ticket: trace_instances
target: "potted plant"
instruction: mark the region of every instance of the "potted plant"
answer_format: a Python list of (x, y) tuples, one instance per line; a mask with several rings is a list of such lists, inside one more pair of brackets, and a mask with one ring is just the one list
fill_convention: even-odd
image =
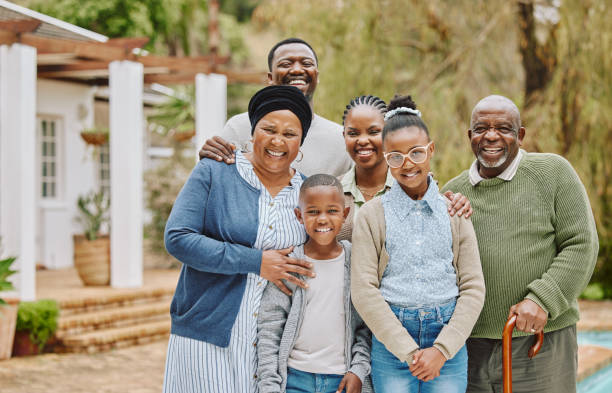
[(110, 205), (109, 199), (101, 189), (100, 191), (87, 194), (78, 198), (78, 206), (80, 214), (79, 221), (83, 224), (85, 231), (83, 235), (73, 235), (74, 245), (74, 264), (78, 274), (85, 285), (108, 285), (110, 281), (110, 240), (108, 235), (101, 235), (99, 232), (102, 224), (108, 221), (108, 212)]
[[(17, 313), (17, 306), (18, 300), (14, 299), (6, 299), (0, 298), (0, 360), (10, 358), (15, 332)], [(15, 273), (15, 271), (11, 270), (11, 266), (16, 259), (16, 257), (10, 257), (6, 258), (0, 259), (0, 292), (15, 290), (12, 284), (8, 279), (9, 276)]]
[(41, 352), (49, 340), (54, 334), (57, 328), (57, 321), (59, 310), (56, 301), (52, 300), (40, 300), (31, 302), (20, 302), (17, 314), (16, 332), (13, 349), (13, 356), (24, 356), (37, 354)]
[(109, 132), (108, 128), (102, 127), (93, 127), (95, 128), (85, 129), (79, 134), (86, 143), (91, 145), (98, 146), (105, 144), (109, 138)]

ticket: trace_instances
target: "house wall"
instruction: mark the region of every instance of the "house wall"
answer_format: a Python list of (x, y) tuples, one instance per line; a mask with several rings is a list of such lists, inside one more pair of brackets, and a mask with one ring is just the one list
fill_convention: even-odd
[[(43, 199), (38, 185), (38, 211), (37, 262), (51, 269), (65, 268), (73, 265), (73, 244), (72, 235), (83, 232), (82, 226), (75, 218), (79, 216), (77, 205), (78, 196), (97, 189), (97, 178), (93, 147), (86, 145), (79, 135), (82, 129), (92, 127), (94, 114), (93, 99), (95, 88), (78, 84), (38, 79), (37, 84), (37, 125), (40, 117), (58, 118), (61, 125), (57, 142), (58, 156), (58, 187), (56, 199)], [(41, 180), (37, 179), (39, 185)]]

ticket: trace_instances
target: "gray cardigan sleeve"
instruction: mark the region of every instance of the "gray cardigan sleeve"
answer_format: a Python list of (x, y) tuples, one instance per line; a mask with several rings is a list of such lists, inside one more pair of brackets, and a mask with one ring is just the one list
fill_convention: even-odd
[(352, 316), (355, 321), (354, 341), (351, 350), (351, 364), (348, 371), (354, 374), (364, 383), (365, 379), (371, 372), (370, 354), (371, 346), (371, 332), (367, 326), (356, 311), (351, 302), (351, 308)]
[[(258, 317), (258, 336), (257, 353), (258, 361), (257, 374), (259, 391), (262, 393), (275, 393), (281, 391), (282, 378), (279, 372), (279, 348), (287, 317), (291, 307), (291, 297), (282, 292), (277, 286), (272, 283), (268, 283), (262, 295)], [(285, 282), (291, 291), (295, 291), (295, 285), (289, 282)]]

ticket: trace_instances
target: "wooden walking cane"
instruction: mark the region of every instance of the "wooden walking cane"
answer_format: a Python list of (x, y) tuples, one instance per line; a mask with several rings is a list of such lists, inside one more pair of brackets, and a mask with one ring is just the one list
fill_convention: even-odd
[[(505, 324), (502, 335), (502, 350), (503, 372), (503, 393), (512, 393), (512, 334), (516, 324), (517, 315), (512, 315)], [(536, 341), (532, 347), (528, 350), (528, 357), (531, 359), (537, 354), (542, 347), (544, 337), (543, 332), (539, 332), (536, 337)]]

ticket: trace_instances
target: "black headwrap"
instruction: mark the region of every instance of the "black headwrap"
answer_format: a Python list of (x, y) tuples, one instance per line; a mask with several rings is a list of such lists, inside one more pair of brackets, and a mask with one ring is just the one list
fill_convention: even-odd
[(312, 121), (312, 111), (309, 103), (302, 92), (297, 87), (282, 85), (272, 85), (259, 90), (251, 99), (248, 108), (248, 113), (251, 125), (251, 135), (253, 135), (256, 124), (267, 114), (274, 111), (283, 110), (289, 110), (297, 116), (301, 123), (302, 129), (302, 135), (300, 145), (304, 142), (309, 128)]

